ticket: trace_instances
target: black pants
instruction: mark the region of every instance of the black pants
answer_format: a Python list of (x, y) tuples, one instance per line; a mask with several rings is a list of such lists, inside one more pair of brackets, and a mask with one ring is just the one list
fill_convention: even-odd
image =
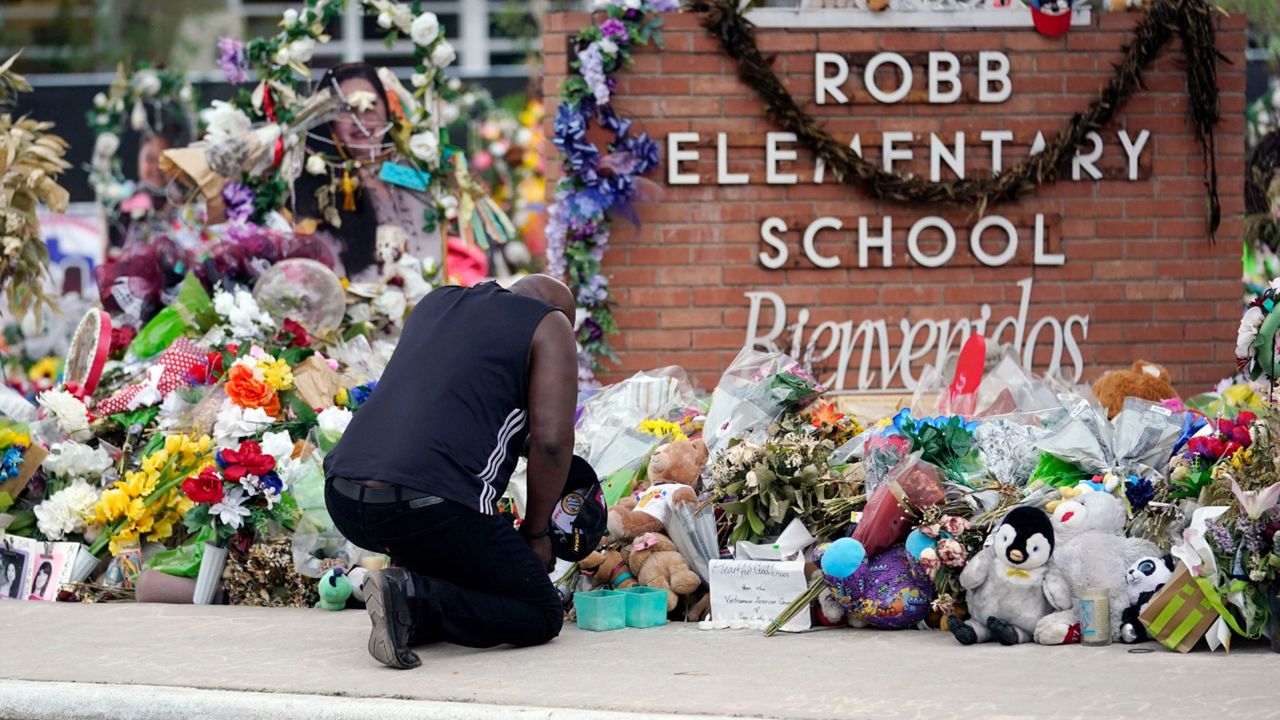
[(337, 529), (356, 546), (389, 555), (393, 563), (413, 574), (414, 596), (409, 599), (416, 618), (411, 638), (414, 645), (444, 641), (469, 647), (484, 648), (505, 644), (529, 646), (545, 643), (560, 634), (564, 611), (560, 597), (538, 559), (504, 516), (487, 515), (438, 497), (414, 502), (423, 507), (411, 507), (409, 501), (369, 503), (350, 498), (326, 483), (326, 505)]

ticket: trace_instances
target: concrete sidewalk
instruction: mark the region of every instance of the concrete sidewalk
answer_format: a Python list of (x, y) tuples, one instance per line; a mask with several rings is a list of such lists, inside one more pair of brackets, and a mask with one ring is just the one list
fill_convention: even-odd
[(376, 717), (619, 720), (680, 715), (797, 718), (927, 718), (937, 720), (1007, 717), (1084, 718), (1207, 718), (1231, 709), (1250, 718), (1280, 717), (1280, 658), (1257, 644), (1226, 654), (1199, 650), (1183, 657), (1147, 643), (1138, 654), (1128, 646), (1047, 648), (1030, 645), (961, 647), (946, 633), (838, 630), (767, 638), (749, 631), (700, 631), (690, 625), (594, 634), (567, 627), (558, 640), (541, 648), (477, 650), (447, 646), (422, 649), (423, 668), (403, 673), (382, 668), (365, 653), (368, 619), (362, 612), (123, 604), (89, 605), (3, 602), (0, 613), (0, 718)]

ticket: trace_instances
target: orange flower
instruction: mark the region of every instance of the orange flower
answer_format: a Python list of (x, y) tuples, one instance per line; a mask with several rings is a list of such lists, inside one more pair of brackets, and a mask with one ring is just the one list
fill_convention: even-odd
[(252, 370), (244, 365), (235, 365), (230, 370), (226, 387), (227, 396), (237, 405), (245, 409), (261, 408), (270, 415), (276, 416), (280, 413), (281, 407), (279, 398), (275, 390), (264, 382), (256, 379)]
[(816, 428), (822, 428), (828, 426), (834, 426), (846, 416), (844, 414), (835, 412), (835, 407), (834, 403), (820, 403), (812, 416), (812, 425)]

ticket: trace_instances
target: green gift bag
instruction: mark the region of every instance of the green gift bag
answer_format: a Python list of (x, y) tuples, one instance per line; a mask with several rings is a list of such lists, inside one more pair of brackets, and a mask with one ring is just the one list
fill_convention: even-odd
[(178, 338), (188, 333), (199, 334), (208, 330), (218, 319), (210, 298), (197, 278), (189, 273), (183, 281), (175, 302), (163, 309), (141, 329), (130, 345), (129, 352), (142, 359), (153, 357), (164, 351)]
[(205, 544), (213, 542), (215, 538), (212, 528), (206, 527), (179, 547), (157, 553), (145, 563), (146, 567), (177, 577), (196, 578), (202, 561)]

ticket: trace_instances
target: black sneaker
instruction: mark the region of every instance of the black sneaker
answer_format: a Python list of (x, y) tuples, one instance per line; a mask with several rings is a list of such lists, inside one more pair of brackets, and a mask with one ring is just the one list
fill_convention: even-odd
[(406, 589), (412, 580), (410, 574), (402, 569), (392, 568), (370, 573), (364, 585), (366, 605), (372, 624), (368, 645), (369, 652), (376, 660), (390, 667), (400, 669), (412, 669), (421, 665), (421, 659), (409, 649), (409, 637), (412, 626), (412, 612), (410, 608)]

